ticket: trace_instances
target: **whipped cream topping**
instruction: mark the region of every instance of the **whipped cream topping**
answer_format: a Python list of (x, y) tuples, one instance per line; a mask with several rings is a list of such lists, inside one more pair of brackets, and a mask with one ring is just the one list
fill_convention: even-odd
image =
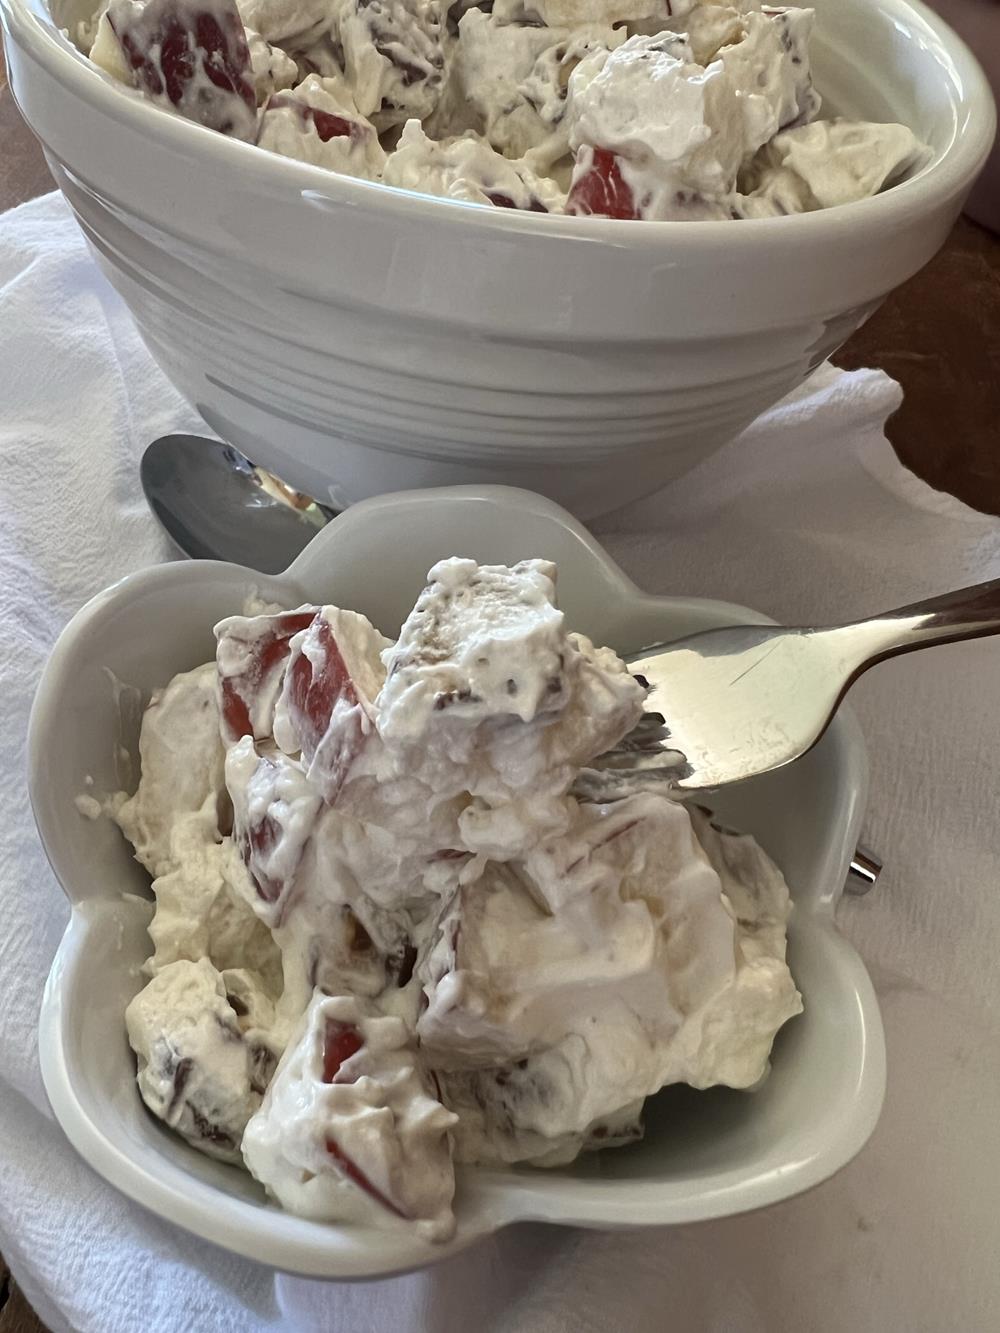
[(799, 126), (776, 135), (753, 161), (742, 182), (747, 191), (739, 200), (737, 206), (745, 216), (776, 216), (852, 202), (872, 195), (922, 160), (926, 152), (909, 129), (897, 124), (862, 124), (838, 119)]
[(821, 103), (812, 83), (808, 52), (813, 10), (761, 5), (760, 0), (461, 0), (449, 6), (444, 0), (110, 0), (76, 27), (75, 40), (105, 72), (170, 110), (266, 149), (331, 171), (468, 203), (533, 211), (659, 220), (736, 220), (814, 210), (869, 197), (920, 165), (926, 152), (904, 126), (817, 121)]
[(507, 159), (472, 132), (438, 141), (428, 137), (417, 120), (406, 122), (395, 151), (388, 158), (381, 178), (384, 184), (463, 201), (540, 212), (558, 211), (564, 199), (564, 192), (551, 180), (537, 174), (527, 161)]
[(215, 801), (223, 786), (221, 779), (226, 754), (219, 734), (218, 713), (215, 704), (216, 672), (212, 663), (174, 677), (164, 689), (154, 692), (144, 713), (139, 744), (139, 757), (142, 780), (134, 796), (120, 801), (115, 815), (138, 858), (154, 879), (175, 866), (178, 857), (172, 850), (181, 816), (194, 815)]
[(471, 8), (461, 17), (445, 95), (430, 125), (436, 138), (460, 129), (473, 131), (499, 152), (515, 159), (527, 156), (538, 169), (547, 169), (569, 152), (564, 116), (569, 76), (578, 62), (593, 50), (609, 51), (625, 39), (625, 32), (602, 24), (583, 25), (578, 18), (565, 25), (552, 26), (500, 13)]
[(343, 174), (369, 179), (375, 179), (383, 168), (386, 159), (373, 126), (358, 112), (348, 87), (340, 76), (324, 78), (312, 73), (291, 91), (274, 91), (268, 98), (261, 113), (257, 135), (258, 146)]
[[(784, 925), (789, 903), (781, 878), (751, 840), (742, 849), (739, 907), (725, 894), (718, 861), (725, 870), (723, 836), (703, 822), (697, 835), (687, 809), (649, 792), (608, 805), (579, 805), (569, 828), (542, 840), (518, 863), (488, 866), (480, 881), (459, 891), (441, 922), (435, 947), (420, 965), (428, 1001), (416, 1031), (433, 1066), (446, 1073), (444, 1087), (467, 1104), (492, 1106), (492, 1112), (463, 1118), (458, 1151), (464, 1161), (523, 1160), (522, 1130), (543, 1160), (570, 1161), (622, 1110), (670, 1083), (751, 1087), (766, 1073), (775, 1017), (782, 1023), (802, 1007), (784, 960)], [(756, 1003), (766, 995), (767, 1019)]]
[(775, 1031), (802, 1006), (785, 960), (786, 884), (760, 848), (657, 790), (610, 802), (578, 798), (573, 784), (580, 768), (623, 739), (642, 717), (645, 691), (614, 652), (570, 632), (556, 603), (556, 569), (543, 559), (498, 567), (455, 558), (437, 563), (394, 644), (355, 611), (336, 607), (253, 608), (217, 624), (217, 662), (179, 676), (151, 699), (142, 724), (140, 789), (106, 803), (152, 875), (155, 900), (147, 983), (125, 1015), (142, 1095), (150, 1109), (199, 1149), (246, 1165), (280, 1205), (314, 1219), (408, 1227), (435, 1241), (452, 1233), (453, 1162), (565, 1164), (585, 1150), (627, 1144), (641, 1135), (644, 1100), (669, 1083), (752, 1088), (766, 1072)]
[(445, 45), (447, 40), (445, 6), (438, 0), (335, 0), (330, 38), (344, 50), (344, 71), (361, 112), (382, 131), (412, 118), (422, 119), (432, 112), (443, 90), (446, 62)]
[(644, 692), (613, 652), (598, 652), (585, 637), (567, 634), (562, 613), (555, 608), (554, 565), (533, 559), (508, 568), (452, 559), (433, 566), (428, 584), (402, 628), (398, 642), (384, 654), (388, 678), (379, 699), (379, 732), (407, 769), (424, 778), (436, 793), (468, 793), (494, 803), (565, 792), (580, 767), (634, 727), (642, 713)]
[(429, 1240), (447, 1239), (455, 1229), (451, 1209), (455, 1186), (449, 1131), (457, 1119), (429, 1090), (412, 1037), (402, 1019), (382, 1015), (354, 996), (328, 996), (316, 991), (279, 1064), (259, 1110), (246, 1126), (242, 1149), (247, 1166), (286, 1209), (315, 1220), (346, 1221), (375, 1225), (410, 1223)]
[[(240, 1146), (247, 1122), (258, 1107), (275, 1067), (275, 1055), (265, 1033), (255, 1027), (241, 1028), (239, 1011), (245, 1004), (241, 994), (256, 988), (245, 973), (236, 981), (236, 1007), (227, 996), (225, 978), (204, 958), (198, 961), (179, 960), (165, 966), (130, 1003), (125, 1014), (129, 1041), (137, 1056), (139, 1089), (146, 1106), (205, 1154), (235, 1163), (241, 1160)], [(255, 1004), (258, 1017), (268, 1017), (264, 1000)]]
[[(816, 113), (819, 104), (812, 91), (806, 42), (812, 21), (811, 11), (785, 11), (772, 15), (711, 7), (690, 11), (684, 35), (633, 36), (613, 53), (599, 53), (582, 62), (571, 76), (568, 118), (570, 146), (578, 152), (569, 205), (587, 211), (595, 169), (594, 153), (612, 154), (634, 208), (644, 218), (730, 217), (739, 170), (785, 126)], [(660, 107), (669, 102), (673, 114), (664, 120)]]

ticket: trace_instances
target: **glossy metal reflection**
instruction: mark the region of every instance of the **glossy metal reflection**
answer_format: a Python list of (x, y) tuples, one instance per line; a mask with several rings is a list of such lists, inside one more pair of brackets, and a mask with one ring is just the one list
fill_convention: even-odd
[(140, 465), (141, 483), (149, 506), (162, 527), (182, 552), (195, 558), (223, 560), (273, 575), (286, 569), (317, 532), (333, 515), (333, 511), (294, 491), (253, 464), (232, 447), (203, 437), (179, 434), (159, 438), (146, 449)]
[(1000, 633), (1000, 580), (993, 580), (850, 624), (816, 628), (740, 625), (710, 631), (644, 650), (629, 660), (630, 669), (650, 684), (646, 718), (621, 746), (605, 755), (580, 779), (579, 788), (592, 794), (621, 795), (658, 779), (684, 791), (714, 789), (782, 766), (804, 755), (821, 737), (848, 688), (868, 667), (891, 656), (941, 643)]

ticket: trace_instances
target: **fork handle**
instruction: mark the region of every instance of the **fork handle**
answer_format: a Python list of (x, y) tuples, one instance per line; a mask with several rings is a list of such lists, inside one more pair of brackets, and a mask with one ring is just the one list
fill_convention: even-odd
[(849, 634), (862, 650), (865, 667), (884, 658), (934, 644), (1000, 634), (1000, 579), (994, 579), (882, 613), (855, 625), (836, 627), (835, 634)]

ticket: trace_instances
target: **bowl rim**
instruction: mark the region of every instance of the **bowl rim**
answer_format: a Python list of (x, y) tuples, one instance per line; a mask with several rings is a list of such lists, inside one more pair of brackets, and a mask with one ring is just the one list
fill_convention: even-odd
[(878, 234), (957, 195), (971, 184), (991, 149), (996, 129), (996, 107), (989, 82), (974, 55), (958, 35), (921, 0), (877, 0), (869, 6), (921, 30), (921, 43), (935, 48), (955, 79), (955, 110), (962, 112), (949, 144), (913, 176), (868, 199), (787, 217), (744, 219), (735, 237), (729, 220), (693, 221), (642, 221), (490, 208), (467, 201), (447, 199), (339, 174), (270, 152), (204, 127), (156, 105), (134, 90), (124, 88), (92, 63), (53, 22), (46, 0), (0, 0), (0, 27), (58, 81), (91, 107), (184, 154), (245, 175), (253, 171), (256, 183), (279, 194), (295, 191), (318, 207), (373, 211), (413, 223), (422, 220), (436, 226), (468, 226), (535, 237), (585, 241), (610, 247), (660, 251), (668, 244), (715, 250), (725, 237), (725, 246), (770, 247), (779, 236), (785, 244), (814, 242), (860, 229)]
[(884, 1098), (886, 1077), (884, 1036), (875, 991), (860, 956), (837, 929), (832, 910), (843, 883), (844, 859), (857, 841), (867, 790), (867, 760), (859, 726), (848, 708), (842, 708), (829, 732), (844, 765), (840, 834), (832, 842), (817, 878), (823, 880), (792, 927), (836, 968), (845, 999), (856, 1015), (862, 1048), (852, 1111), (814, 1151), (753, 1181), (727, 1180), (725, 1170), (710, 1187), (691, 1182), (624, 1180), (602, 1193), (588, 1180), (567, 1178), (556, 1191), (530, 1176), (515, 1188), (486, 1168), (463, 1168), (462, 1189), (469, 1206), (455, 1240), (435, 1247), (409, 1234), (380, 1230), (376, 1246), (350, 1228), (309, 1224), (278, 1212), (277, 1236), (267, 1222), (249, 1221), (240, 1200), (229, 1200), (236, 1210), (235, 1220), (220, 1209), (217, 1186), (193, 1180), (184, 1189), (132, 1159), (93, 1119), (74, 1084), (71, 1066), (72, 981), (93, 937), (117, 910), (134, 910), (112, 894), (79, 898), (69, 888), (80, 868), (60, 855), (49, 821), (55, 817), (44, 799), (44, 756), (51, 752), (55, 704), (74, 665), (76, 643), (154, 584), (195, 580), (203, 572), (224, 570), (257, 587), (285, 580), (295, 586), (325, 559), (324, 549), (339, 525), (340, 537), (378, 511), (393, 515), (440, 502), (491, 504), (506, 512), (529, 512), (557, 524), (600, 564), (599, 574), (630, 601), (630, 610), (642, 607), (711, 608), (763, 622), (768, 618), (731, 603), (702, 598), (656, 597), (641, 591), (583, 526), (550, 500), (514, 488), (469, 486), (390, 494), (359, 503), (323, 529), (285, 573), (272, 578), (221, 562), (175, 562), (137, 571), (86, 602), (63, 630), (43, 673), (32, 708), (28, 737), (29, 795), (46, 855), (74, 907), (46, 983), (39, 1024), (39, 1053), (44, 1086), (57, 1120), (80, 1155), (118, 1190), (154, 1214), (228, 1250), (284, 1270), (319, 1277), (362, 1279), (406, 1271), (453, 1255), (484, 1236), (520, 1220), (609, 1228), (677, 1224), (730, 1216), (781, 1201), (830, 1177), (861, 1149), (875, 1127)]

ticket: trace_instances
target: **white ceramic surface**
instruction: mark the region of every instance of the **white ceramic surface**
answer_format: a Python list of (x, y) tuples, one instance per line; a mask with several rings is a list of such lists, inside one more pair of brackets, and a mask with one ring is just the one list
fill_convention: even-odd
[[(648, 223), (519, 213), (410, 194), (276, 157), (163, 112), (92, 67), (50, 20), (46, 0), (0, 0), (12, 89), (105, 272), (127, 301), (145, 340), (167, 374), (221, 435), (290, 483), (336, 505), (404, 486), (499, 482), (532, 487), (587, 518), (649, 493), (707, 455), (804, 378), (866, 318), (889, 291), (920, 268), (942, 244), (993, 138), (994, 109), (984, 77), (965, 47), (919, 0), (816, 0), (815, 77), (832, 111), (906, 123), (933, 146), (932, 161), (913, 178), (874, 200), (805, 216), (736, 223)], [(56, 23), (68, 24), (92, 7), (95, 0), (53, 0)]]
[(783, 867), (796, 899), (789, 934), (789, 960), (805, 1000), (805, 1011), (778, 1036), (770, 1079), (755, 1094), (670, 1088), (649, 1104), (643, 1144), (587, 1157), (571, 1168), (552, 1171), (464, 1169), (459, 1176), (457, 1237), (435, 1248), (407, 1235), (318, 1225), (268, 1207), (259, 1188), (244, 1173), (208, 1160), (163, 1129), (141, 1106), (123, 1024), (124, 1006), (141, 984), (137, 966), (147, 954), (148, 881), (111, 822), (83, 819), (73, 802), (80, 791), (105, 792), (133, 782), (140, 699), (175, 673), (212, 657), (214, 621), (240, 609), (251, 587), (283, 602), (334, 601), (366, 612), (386, 633), (395, 632), (435, 559), (455, 553), (503, 562), (535, 554), (558, 561), (560, 598), (571, 626), (627, 652), (660, 637), (761, 617), (728, 603), (644, 596), (566, 513), (542, 498), (502, 488), (460, 488), (388, 496), (357, 505), (325, 528), (285, 575), (269, 578), (217, 562), (174, 563), (137, 573), (97, 596), (78, 613), (58, 640), (38, 688), (29, 734), (30, 796), (46, 852), (74, 908), (47, 985), (40, 1026), (40, 1054), (45, 1085), (56, 1116), (78, 1151), (110, 1182), (152, 1211), (220, 1245), (287, 1270), (329, 1277), (367, 1277), (432, 1262), (517, 1219), (610, 1228), (684, 1222), (726, 1215), (784, 1199), (827, 1178), (859, 1150), (875, 1126), (884, 1095), (885, 1053), (877, 1002), (861, 960), (835, 929), (833, 914), (862, 819), (867, 783), (866, 759), (856, 723), (845, 709), (813, 753), (786, 770), (750, 782), (716, 803), (728, 821), (752, 830)]

